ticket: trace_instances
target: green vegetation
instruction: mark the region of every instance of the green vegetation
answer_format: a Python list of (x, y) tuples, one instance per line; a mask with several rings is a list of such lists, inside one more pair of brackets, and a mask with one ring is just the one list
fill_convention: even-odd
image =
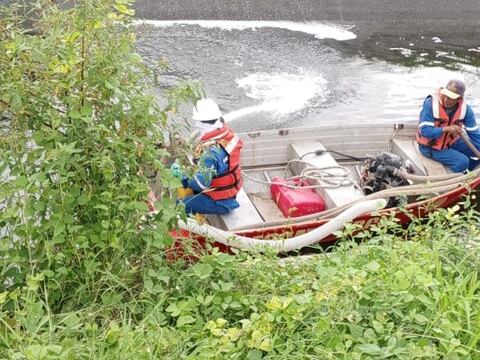
[[(392, 233), (395, 223), (386, 220), (376, 228), (372, 234), (364, 233), (366, 241), (361, 245), (348, 241), (331, 253), (317, 256), (309, 261), (280, 263), (275, 256), (224, 255), (215, 252), (204, 256), (196, 263), (187, 267), (183, 263), (167, 264), (159, 255), (155, 267), (152, 263), (144, 272), (142, 292), (126, 301), (114, 301), (117, 294), (73, 311), (51, 312), (45, 301), (44, 280), (41, 276), (31, 277), (22, 291), (6, 291), (0, 299), (2, 319), (0, 356), (18, 359), (209, 359), (376, 359), (383, 358), (406, 359), (480, 359), (480, 298), (478, 276), (480, 253), (477, 242), (479, 234), (479, 214), (471, 209), (460, 215), (451, 209), (439, 211), (424, 223), (415, 222), (406, 230), (398, 228)], [(413, 241), (401, 241), (408, 236)]]
[(2, 130), (0, 150), (2, 185), (0, 196), (3, 200), (1, 214), (3, 235), (0, 259), (4, 262), (0, 274), (5, 281), (0, 284), (0, 291), (9, 289), (17, 291), (36, 282), (41, 282), (45, 305), (53, 312), (78, 309), (93, 302), (119, 303), (135, 296), (142, 286), (141, 272), (170, 239), (168, 229), (177, 221), (174, 204), (163, 203), (162, 211), (154, 218), (147, 216), (148, 174), (157, 171), (163, 174), (163, 186), (178, 186), (178, 182), (163, 170), (162, 156), (169, 154), (157, 150), (155, 145), (164, 143), (159, 126), (165, 123), (168, 113), (160, 110), (143, 85), (147, 70), (134, 50), (134, 36), (127, 26), (131, 12), (127, 0), (112, 1), (85, 1), (76, 8), (61, 10), (49, 1), (42, 1), (30, 9), (29, 23), (25, 23), (10, 9), (2, 9), (0, 16), (0, 111), (6, 124)]
[[(171, 240), (168, 231), (176, 221), (177, 209), (165, 199), (160, 212), (155, 217), (147, 216), (148, 174), (159, 172), (162, 176), (162, 185), (167, 188), (178, 186), (178, 181), (165, 171), (162, 158), (169, 154), (155, 147), (164, 143), (162, 132), (172, 106), (162, 111), (144, 85), (148, 72), (134, 50), (134, 34), (129, 28), (130, 9), (127, 1), (85, 1), (77, 7), (62, 11), (49, 1), (43, 1), (28, 9), (29, 23), (17, 16), (14, 8), (3, 8), (0, 17), (0, 108), (4, 126), (1, 131), (0, 152), (2, 186), (0, 195), (2, 239), (0, 257), (2, 262), (0, 291), (8, 291), (19, 300), (17, 307), (37, 302), (21, 294), (24, 288), (41, 283), (42, 301), (50, 313), (75, 310), (96, 302), (115, 304), (134, 298), (141, 292), (143, 271), (153, 259)], [(6, 305), (10, 311), (15, 311), (10, 301)], [(182, 93), (178, 91), (177, 101)]]
[(60, 10), (50, 1), (41, 1), (26, 15), (35, 21), (24, 22), (15, 8), (0, 8), (0, 342), (0, 358), (15, 359), (304, 359), (480, 359), (480, 299), (478, 278), (480, 215), (469, 206), (460, 216), (455, 209), (439, 211), (424, 223), (414, 222), (407, 230), (386, 219), (370, 233), (361, 233), (365, 241), (361, 246), (351, 241), (347, 230), (343, 244), (332, 252), (304, 262), (279, 262), (277, 256), (239, 254), (231, 256), (212, 251), (193, 264), (166, 261), (165, 251), (172, 241), (168, 233), (182, 214), (167, 197), (161, 199), (156, 216), (147, 214), (148, 173), (158, 172), (165, 194), (179, 185), (164, 167), (166, 122), (179, 104), (196, 94), (188, 85), (170, 92), (170, 105), (160, 110), (146, 88), (145, 79), (152, 76), (134, 51), (134, 36), (129, 24), (131, 13), (128, 0), (85, 0), (74, 8)]

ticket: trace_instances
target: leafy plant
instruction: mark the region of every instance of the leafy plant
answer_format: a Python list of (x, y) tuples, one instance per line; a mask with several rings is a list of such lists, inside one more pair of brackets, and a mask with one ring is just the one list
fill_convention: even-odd
[[(135, 38), (130, 23), (132, 12), (129, 0), (86, 0), (64, 10), (51, 1), (40, 1), (28, 10), (25, 18), (16, 16), (15, 7), (1, 7), (0, 24), (0, 114), (6, 124), (0, 133), (1, 208), (2, 245), (0, 250), (1, 276), (0, 291), (9, 291), (26, 286), (30, 278), (42, 276), (46, 302), (56, 310), (74, 309), (81, 305), (99, 301), (119, 303), (132, 297), (142, 286), (140, 275), (149, 258), (146, 253), (160, 250), (171, 241), (167, 231), (177, 222), (175, 204), (166, 198), (155, 217), (149, 215), (146, 201), (149, 188), (147, 174), (153, 171), (160, 174), (161, 186), (168, 189), (178, 186), (178, 182), (164, 168), (162, 157), (168, 156), (168, 151), (156, 149), (166, 142), (163, 137), (169, 112), (177, 103), (163, 111), (159, 108), (144, 81), (149, 73), (134, 49)], [(189, 92), (185, 90), (181, 93), (185, 101)]]

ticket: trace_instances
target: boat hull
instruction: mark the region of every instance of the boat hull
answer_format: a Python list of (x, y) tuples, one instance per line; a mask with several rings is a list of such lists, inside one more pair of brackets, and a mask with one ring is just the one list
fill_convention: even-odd
[[(373, 213), (368, 213), (353, 219), (352, 224), (358, 225), (358, 231), (364, 230), (368, 230), (373, 226), (379, 223), (381, 219), (386, 217), (394, 219), (399, 225), (404, 226), (408, 225), (413, 219), (424, 218), (429, 214), (439, 209), (453, 206), (463, 201), (467, 195), (478, 189), (480, 185), (480, 178), (476, 178), (463, 186), (427, 200), (417, 202), (409, 204), (403, 208), (392, 208), (386, 209)], [(168, 258), (171, 260), (182, 258), (190, 260), (195, 260), (200, 255), (210, 251), (212, 248), (216, 248), (225, 253), (233, 253), (234, 249), (221, 243), (215, 242), (211, 243), (203, 237), (182, 230), (173, 233), (174, 243), (167, 253)], [(234, 232), (237, 235), (251, 238), (268, 240), (273, 239), (286, 239), (306, 233), (327, 223), (331, 219), (320, 219), (299, 223), (294, 223), (292, 218), (292, 223), (282, 225), (263, 228), (258, 228)], [(335, 242), (339, 240), (336, 235), (332, 233), (320, 241), (319, 244), (327, 244)]]

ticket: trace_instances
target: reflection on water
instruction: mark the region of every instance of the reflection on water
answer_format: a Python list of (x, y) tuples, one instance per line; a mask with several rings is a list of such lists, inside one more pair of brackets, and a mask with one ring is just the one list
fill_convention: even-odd
[(223, 30), (218, 21), (210, 26), (204, 22), (200, 25), (188, 24), (145, 28), (139, 27), (138, 51), (151, 63), (164, 56), (171, 62), (171, 68), (163, 75), (163, 86), (167, 87), (181, 79), (199, 79), (204, 85), (208, 96), (215, 98), (235, 129), (242, 131), (281, 127), (310, 126), (320, 123), (377, 122), (387, 122), (416, 120), (424, 97), (453, 77), (464, 79), (468, 85), (467, 99), (476, 112), (480, 111), (480, 88), (478, 72), (475, 66), (476, 51), (444, 51), (436, 48), (437, 44), (432, 38), (400, 39), (384, 38), (357, 40), (322, 39), (305, 31), (294, 31), (283, 26), (251, 29), (251, 24), (228, 26)]

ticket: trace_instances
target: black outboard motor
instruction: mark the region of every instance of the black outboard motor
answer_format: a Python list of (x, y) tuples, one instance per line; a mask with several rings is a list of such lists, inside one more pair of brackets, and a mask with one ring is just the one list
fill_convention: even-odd
[[(364, 168), (362, 174), (362, 189), (366, 195), (386, 189), (409, 185), (408, 181), (405, 178), (398, 175), (401, 171), (405, 171), (409, 173), (413, 173), (413, 168), (411, 164), (407, 164), (398, 156), (392, 153), (386, 152), (382, 152), (375, 157), (366, 159)], [(395, 207), (401, 204), (401, 197), (391, 197), (386, 207)]]

